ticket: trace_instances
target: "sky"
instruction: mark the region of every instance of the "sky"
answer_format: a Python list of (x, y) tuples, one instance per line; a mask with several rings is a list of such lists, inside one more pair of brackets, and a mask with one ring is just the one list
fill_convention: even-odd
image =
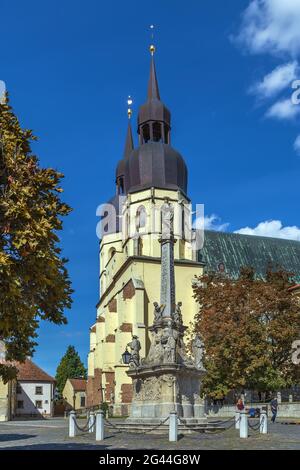
[(211, 229), (300, 239), (299, 191), (300, 171), (300, 107), (295, 80), (300, 79), (300, 0), (212, 0), (206, 1), (156, 0), (142, 3), (136, 0), (105, 2), (94, 0), (26, 0), (0, 0), (1, 27), (0, 32), (0, 95), (5, 85), (9, 92), (11, 103), (23, 126), (34, 130), (39, 140), (32, 146), (42, 166), (56, 168), (65, 174), (63, 199), (73, 208), (73, 213), (64, 220), (64, 231), (60, 235), (63, 254), (69, 259), (68, 268), (74, 290), (72, 308), (67, 312), (68, 326), (58, 326), (41, 323), (34, 361), (52, 375), (68, 345), (74, 344), (85, 364), (89, 347), (89, 327), (95, 322), (99, 272), (98, 259), (99, 241), (96, 235), (96, 208), (115, 193), (115, 167), (122, 155), (127, 124), (126, 101), (128, 95), (133, 96), (133, 125), (136, 143), (136, 121), (138, 106), (145, 101), (149, 68), (150, 24), (155, 24), (156, 64), (161, 97), (172, 113), (172, 144), (184, 157), (189, 169), (189, 195), (193, 202), (205, 205), (206, 227)]

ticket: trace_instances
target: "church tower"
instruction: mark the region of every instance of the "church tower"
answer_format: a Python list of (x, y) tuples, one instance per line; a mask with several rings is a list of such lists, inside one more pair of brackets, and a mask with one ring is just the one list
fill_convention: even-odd
[(171, 204), (174, 210), (174, 236), (175, 240), (174, 253), (176, 298), (182, 301), (183, 322), (187, 326), (192, 320), (198, 308), (193, 298), (192, 285), (194, 276), (202, 274), (203, 264), (197, 261), (190, 236), (191, 216), (190, 201), (187, 194), (188, 171), (184, 159), (171, 145), (171, 113), (161, 100), (154, 59), (155, 46), (150, 46), (151, 57), (149, 78), (146, 102), (139, 109), (137, 128), (138, 146), (134, 148), (131, 125), (129, 120), (123, 157), (118, 163), (116, 171), (116, 187), (115, 196), (110, 200), (104, 215), (103, 232), (100, 244), (100, 297), (97, 307), (97, 316), (95, 324), (90, 328), (90, 351), (88, 357), (88, 375), (87, 402), (88, 406), (106, 402), (112, 406), (115, 415), (128, 415), (132, 394), (132, 383), (126, 373), (128, 366), (124, 361), (122, 356), (133, 335), (138, 336), (142, 347), (139, 357), (145, 357), (149, 351), (150, 340), (147, 328), (153, 323), (154, 309), (153, 304), (159, 296), (160, 290), (161, 246), (161, 208), (166, 201)]

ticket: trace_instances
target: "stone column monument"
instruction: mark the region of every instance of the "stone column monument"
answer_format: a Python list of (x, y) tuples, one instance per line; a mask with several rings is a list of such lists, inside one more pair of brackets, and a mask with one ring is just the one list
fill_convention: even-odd
[(193, 357), (189, 357), (185, 352), (184, 335), (186, 328), (183, 324), (181, 310), (182, 304), (175, 301), (174, 251), (173, 210), (167, 199), (162, 207), (161, 268), (161, 282), (160, 305), (154, 301), (154, 324), (148, 328), (151, 333), (151, 345), (147, 357), (137, 361), (137, 355), (135, 349), (136, 344), (131, 345), (134, 358), (130, 363), (127, 373), (133, 382), (133, 397), (130, 416), (126, 422), (131, 423), (158, 423), (168, 416), (171, 411), (177, 411), (178, 415), (187, 423), (205, 423), (204, 410), (204, 403), (200, 395), (202, 377), (206, 373), (202, 363), (203, 349), (203, 343), (199, 337), (195, 338), (192, 345)]

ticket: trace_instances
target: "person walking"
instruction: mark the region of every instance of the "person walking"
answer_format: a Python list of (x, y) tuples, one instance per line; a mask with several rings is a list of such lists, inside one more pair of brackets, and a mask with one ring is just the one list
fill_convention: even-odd
[(243, 411), (244, 409), (244, 404), (242, 399), (240, 397), (237, 402), (236, 406), (238, 410), (239, 411)]
[(278, 402), (276, 397), (274, 397), (271, 401), (270, 406), (271, 404), (271, 411), (272, 415), (271, 420), (272, 423), (275, 423), (276, 418), (278, 409)]

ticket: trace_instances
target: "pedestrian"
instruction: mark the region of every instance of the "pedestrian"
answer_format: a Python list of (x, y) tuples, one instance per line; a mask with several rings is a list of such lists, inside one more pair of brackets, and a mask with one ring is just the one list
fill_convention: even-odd
[(239, 398), (236, 405), (238, 410), (239, 411), (243, 411), (244, 409), (244, 404), (242, 399), (240, 398)]
[(270, 406), (271, 404), (271, 411), (272, 415), (271, 420), (272, 423), (275, 423), (276, 418), (278, 409), (278, 402), (276, 397), (274, 397), (271, 401)]

